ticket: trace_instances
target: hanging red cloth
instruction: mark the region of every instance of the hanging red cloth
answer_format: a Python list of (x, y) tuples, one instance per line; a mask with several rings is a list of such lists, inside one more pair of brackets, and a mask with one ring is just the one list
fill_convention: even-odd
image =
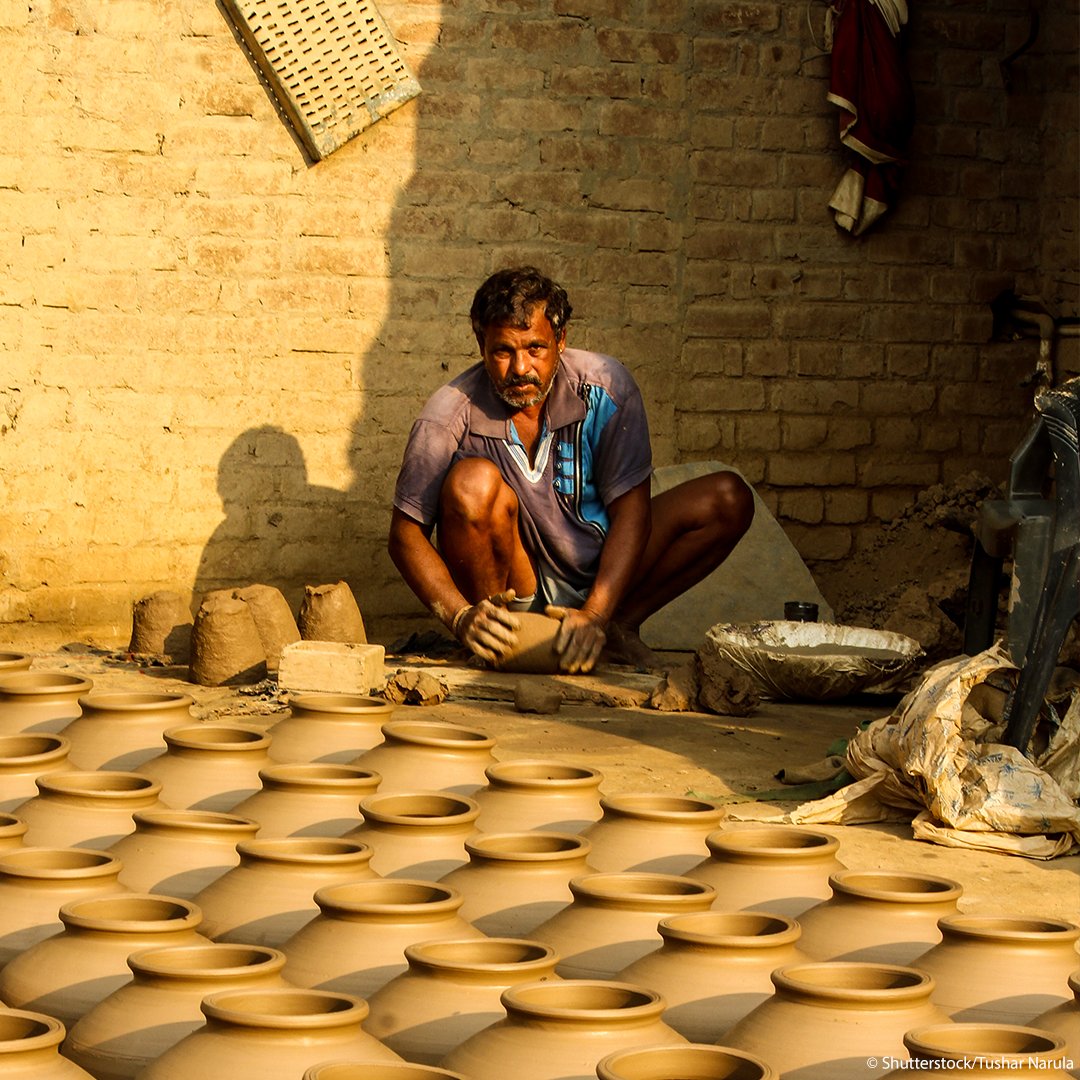
[(836, 0), (831, 9), (832, 59), (828, 100), (840, 108), (840, 136), (843, 143), (859, 155), (834, 191), (829, 203), (839, 226), (858, 236), (883, 215), (896, 198), (905, 148), (914, 126), (914, 97), (910, 79), (904, 66), (899, 45), (899, 31), (907, 16), (905, 0)]

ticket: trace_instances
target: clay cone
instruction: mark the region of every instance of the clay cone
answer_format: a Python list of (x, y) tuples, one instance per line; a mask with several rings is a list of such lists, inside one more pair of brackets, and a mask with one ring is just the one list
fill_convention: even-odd
[(281, 591), (268, 585), (254, 584), (236, 591), (235, 596), (249, 605), (266, 658), (267, 670), (272, 673), (277, 671), (283, 647), (301, 639), (300, 632), (288, 603)]
[(134, 602), (132, 612), (132, 633), (128, 649), (129, 653), (161, 657), (174, 664), (184, 664), (190, 660), (191, 638), (193, 626), (191, 615), (187, 604), (177, 592), (162, 590)]
[(203, 686), (242, 685), (259, 682), (267, 676), (266, 656), (251, 608), (242, 600), (218, 594), (203, 600), (195, 619), (192, 640), (190, 680)]
[(335, 585), (305, 586), (305, 596), (300, 608), (298, 623), (303, 640), (314, 640), (366, 644), (367, 638), (360, 610), (351, 589), (345, 581), (338, 581)]

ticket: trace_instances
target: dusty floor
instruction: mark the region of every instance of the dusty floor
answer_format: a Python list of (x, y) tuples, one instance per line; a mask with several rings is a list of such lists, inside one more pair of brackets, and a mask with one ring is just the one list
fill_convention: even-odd
[[(604, 773), (603, 792), (644, 791), (700, 794), (732, 802), (731, 812), (782, 813), (794, 804), (770, 799), (753, 802), (732, 801), (732, 795), (777, 791), (776, 771), (821, 760), (834, 740), (850, 736), (861, 722), (887, 715), (895, 699), (864, 697), (853, 703), (822, 705), (766, 702), (751, 718), (739, 719), (696, 713), (661, 713), (628, 702), (641, 699), (651, 678), (615, 668), (575, 682), (573, 693), (582, 701), (565, 703), (555, 715), (521, 714), (511, 702), (517, 676), (483, 676), (451, 664), (440, 668), (453, 689), (444, 703), (422, 709), (425, 715), (479, 728), (496, 738), (496, 758), (541, 757), (588, 765)], [(848, 867), (904, 869), (950, 877), (963, 885), (961, 911), (1028, 914), (1080, 920), (1080, 854), (1043, 863), (1017, 857), (946, 848), (912, 840), (907, 825), (866, 825), (854, 827), (823, 827), (841, 838), (840, 858)], [(261, 693), (188, 684), (184, 668), (140, 667), (101, 652), (64, 651), (37, 656), (33, 669), (73, 671), (92, 679), (96, 690), (184, 691), (195, 699), (195, 714), (203, 719), (243, 718), (244, 722), (269, 726), (284, 707), (272, 686)], [(419, 665), (388, 657), (388, 674), (404, 664)], [(420, 707), (402, 705), (401, 712), (420, 713)], [(18, 651), (17, 642), (0, 646)]]

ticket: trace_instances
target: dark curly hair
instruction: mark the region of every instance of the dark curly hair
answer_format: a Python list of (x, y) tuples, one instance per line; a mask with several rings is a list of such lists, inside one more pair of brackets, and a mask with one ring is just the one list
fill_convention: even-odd
[(571, 315), (572, 308), (565, 290), (534, 267), (526, 266), (499, 270), (488, 278), (477, 290), (470, 311), (471, 323), (478, 342), (482, 348), (486, 329), (491, 326), (512, 326), (523, 329), (527, 327), (534, 307), (539, 304), (544, 304), (544, 313), (557, 336), (564, 331)]

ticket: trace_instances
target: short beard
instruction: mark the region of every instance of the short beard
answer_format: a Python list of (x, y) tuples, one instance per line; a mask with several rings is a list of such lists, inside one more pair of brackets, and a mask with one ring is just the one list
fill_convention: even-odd
[[(554, 384), (554, 380), (561, 363), (557, 361), (551, 377), (546, 386), (541, 386), (539, 382), (532, 378), (527, 378), (523, 381), (506, 383), (494, 386), (496, 395), (506, 404), (512, 408), (518, 410), (535, 407), (543, 403), (549, 394)], [(511, 392), (532, 386), (536, 387), (535, 393), (523, 400), (509, 396)]]

